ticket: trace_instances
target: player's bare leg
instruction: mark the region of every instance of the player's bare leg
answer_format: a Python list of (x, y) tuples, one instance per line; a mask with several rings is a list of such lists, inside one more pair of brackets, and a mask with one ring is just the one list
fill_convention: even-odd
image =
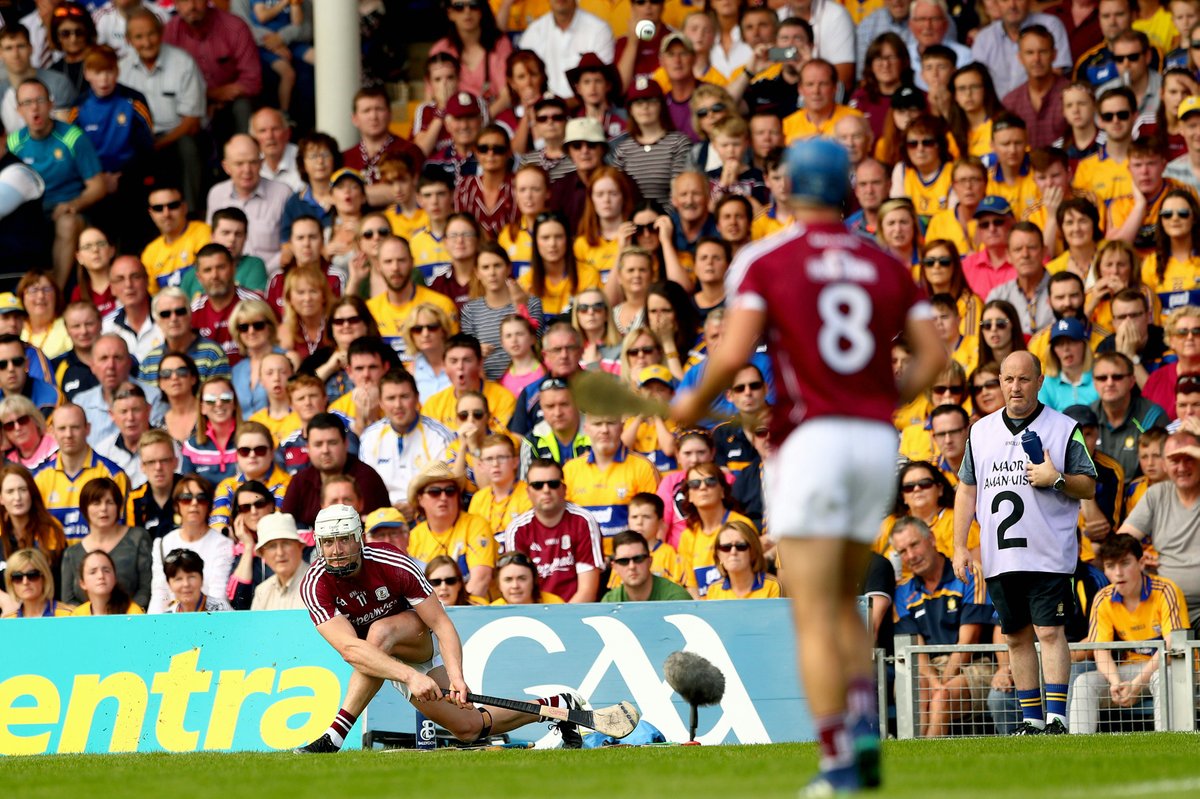
[[(500, 734), (542, 720), (539, 716), (488, 706), (481, 708), (462, 708), (447, 700), (427, 702), (410, 699), (411, 704), (427, 717), (450, 732), (461, 742), (474, 742), (485, 734)], [(440, 666), (427, 673), (441, 688), (449, 688), (450, 684), (445, 668)]]
[[(433, 657), (433, 643), (427, 627), (413, 611), (382, 618), (372, 623), (368, 631), (366, 642), (406, 662), (423, 662)], [(326, 753), (338, 751), (351, 727), (386, 681), (355, 669), (351, 674), (345, 698), (334, 721), (324, 735), (307, 746), (295, 751), (310, 753)]]
[[(858, 612), (856, 593), (859, 572), (868, 554), (866, 547), (838, 538), (784, 538), (779, 545), (796, 627), (799, 668), (810, 710), (816, 725), (822, 751), (821, 774), (855, 774), (849, 778), (851, 786), (857, 786), (855, 747), (847, 717), (849, 687), (856, 684), (857, 704), (866, 702), (861, 696), (863, 684), (870, 684), (870, 637)], [(878, 741), (876, 737), (873, 751), (875, 776), (878, 770)], [(859, 707), (855, 716), (874, 711)], [(872, 697), (873, 688), (865, 692)]]
[(1045, 685), (1046, 715), (1046, 732), (1054, 734), (1065, 734), (1068, 729), (1066, 710), (1067, 687), (1070, 677), (1071, 655), (1063, 626), (1035, 626), (1034, 631), (1041, 648), (1041, 664)]
[[(1041, 709), (1041, 692), (1038, 657), (1035, 647), (1034, 627), (1030, 625), (1014, 633), (1006, 633), (1005, 637), (1010, 657), (1010, 667), (1014, 685), (1022, 705), (1023, 720), (1016, 730), (1016, 734), (1037, 734), (1045, 727)], [(1037, 706), (1036, 713), (1032, 718), (1024, 703), (1036, 701)]]

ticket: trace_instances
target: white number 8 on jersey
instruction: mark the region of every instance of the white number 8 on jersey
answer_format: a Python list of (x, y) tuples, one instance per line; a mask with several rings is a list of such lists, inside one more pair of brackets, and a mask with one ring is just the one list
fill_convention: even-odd
[(818, 349), (825, 363), (833, 370), (844, 375), (855, 373), (863, 369), (874, 355), (876, 345), (874, 337), (868, 326), (873, 314), (872, 300), (868, 292), (861, 286), (853, 283), (833, 283), (823, 288), (818, 297), (817, 305), (822, 324), (818, 336)]

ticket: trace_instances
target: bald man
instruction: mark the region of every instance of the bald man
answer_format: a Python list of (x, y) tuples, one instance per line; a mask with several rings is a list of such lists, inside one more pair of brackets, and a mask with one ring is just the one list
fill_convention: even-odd
[(255, 112), (250, 119), (249, 133), (258, 143), (263, 156), (260, 169), (261, 177), (284, 184), (293, 192), (301, 192), (305, 185), (299, 174), (297, 162), (298, 150), (296, 145), (290, 142), (291, 130), (280, 110), (269, 107), (264, 107)]
[(266, 263), (269, 274), (279, 270), (280, 226), (284, 207), (292, 192), (287, 185), (262, 177), (260, 171), (262, 164), (262, 151), (254, 138), (246, 134), (235, 134), (225, 145), (222, 166), (229, 179), (217, 184), (209, 191), (207, 201), (208, 221), (211, 226), (213, 214), (221, 208), (237, 207), (245, 213), (248, 219), (247, 239), (243, 253), (261, 258)]

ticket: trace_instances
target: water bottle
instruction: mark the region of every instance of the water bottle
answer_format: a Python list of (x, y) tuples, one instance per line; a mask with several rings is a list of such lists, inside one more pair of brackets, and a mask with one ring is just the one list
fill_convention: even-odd
[(1041, 464), (1044, 460), (1045, 451), (1040, 438), (1036, 432), (1031, 429), (1026, 429), (1022, 435), (1021, 440), (1021, 444), (1031, 463), (1036, 464)]
[(433, 721), (424, 716), (418, 709), (415, 716), (416, 726), (416, 749), (420, 751), (432, 751), (436, 749), (436, 727)]

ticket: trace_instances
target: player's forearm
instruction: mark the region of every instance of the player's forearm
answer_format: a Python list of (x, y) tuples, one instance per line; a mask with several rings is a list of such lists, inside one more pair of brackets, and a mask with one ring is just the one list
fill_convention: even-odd
[(976, 502), (976, 487), (960, 482), (956, 490), (954, 512), (953, 546), (955, 550), (966, 550), (970, 527), (975, 518)]
[(1098, 649), (1094, 651), (1097, 670), (1103, 675), (1110, 685), (1117, 685), (1120, 681), (1120, 677), (1118, 672), (1110, 650), (1102, 649)]
[(488, 598), (493, 569), (487, 566), (478, 565), (470, 569), (467, 585), (468, 593), (473, 596), (477, 596), (483, 598)]
[(909, 321), (906, 330), (908, 338), (914, 349), (914, 359), (901, 378), (899, 386), (902, 401), (907, 402), (911, 400), (930, 386), (945, 367), (948, 357), (946, 350), (932, 322), (928, 320)]
[(443, 611), (431, 626), (432, 631), (437, 638), (440, 651), (447, 674), (451, 681), (463, 682), (463, 671), (462, 667), (463, 659), (461, 640), (453, 623)]
[(356, 639), (346, 643), (340, 652), (344, 660), (356, 670), (371, 677), (407, 683), (416, 672), (404, 663), (389, 656), (375, 645), (363, 640)]

